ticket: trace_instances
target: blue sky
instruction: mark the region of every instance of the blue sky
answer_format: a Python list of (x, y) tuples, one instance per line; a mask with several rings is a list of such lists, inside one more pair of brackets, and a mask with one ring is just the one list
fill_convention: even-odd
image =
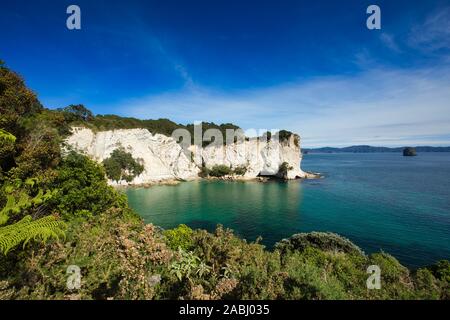
[[(23, 76), (45, 106), (54, 108), (81, 102), (96, 113), (105, 114), (110, 113), (141, 118), (168, 118), (180, 123), (190, 123), (196, 121), (233, 122), (246, 129), (287, 129), (299, 133), (306, 147), (364, 144), (396, 146), (409, 145), (450, 145), (450, 1), (343, 1), (262, 1), (250, 0), (128, 1), (0, 0), (0, 58)], [(66, 7), (71, 4), (79, 4), (82, 14), (82, 30), (71, 31), (66, 28)], [(382, 30), (366, 29), (366, 8), (373, 3), (381, 7)]]

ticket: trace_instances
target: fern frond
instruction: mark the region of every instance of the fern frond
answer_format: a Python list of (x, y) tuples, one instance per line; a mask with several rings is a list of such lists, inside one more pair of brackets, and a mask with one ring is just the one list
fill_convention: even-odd
[(9, 142), (14, 143), (15, 143), (16, 139), (16, 137), (12, 134), (2, 129), (0, 129), (0, 139), (3, 139)]
[(7, 195), (7, 202), (4, 208), (0, 212), (0, 226), (5, 224), (9, 219), (9, 214), (18, 214), (24, 210), (41, 205), (54, 196), (55, 192), (48, 190), (44, 193), (43, 189), (39, 189), (38, 193), (35, 197), (31, 198), (24, 192), (20, 193), (18, 201), (16, 203), (16, 198), (12, 195)]
[(59, 239), (61, 237), (65, 237), (66, 224), (62, 221), (58, 220), (53, 216), (47, 216), (33, 221), (31, 216), (27, 216), (17, 223), (0, 228), (0, 252), (6, 255), (10, 251), (22, 243), (24, 247), (32, 240), (36, 241), (45, 242), (51, 238)]
[(7, 195), (7, 202), (5, 206), (0, 212), (0, 226), (6, 223), (9, 219), (9, 212), (10, 212), (14, 209), (15, 205), (15, 198), (11, 195)]

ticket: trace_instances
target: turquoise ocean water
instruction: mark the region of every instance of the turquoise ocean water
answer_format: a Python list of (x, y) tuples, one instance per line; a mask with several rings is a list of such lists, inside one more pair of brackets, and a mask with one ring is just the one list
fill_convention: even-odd
[(410, 267), (424, 266), (440, 259), (450, 259), (450, 153), (422, 153), (416, 157), (407, 157), (394, 153), (368, 153), (364, 154), (309, 154), (305, 156), (302, 165), (304, 170), (324, 173), (324, 178), (319, 180), (262, 183), (258, 182), (215, 182), (205, 181), (187, 182), (174, 186), (157, 186), (146, 189), (126, 189), (130, 205), (147, 221), (168, 229), (183, 223), (193, 228), (201, 228), (212, 231), (218, 223), (234, 230), (237, 235), (251, 241), (262, 235), (262, 243), (270, 248), (274, 243), (295, 233), (314, 231), (329, 231), (341, 234), (356, 243), (367, 253), (383, 250), (397, 257), (401, 262)]

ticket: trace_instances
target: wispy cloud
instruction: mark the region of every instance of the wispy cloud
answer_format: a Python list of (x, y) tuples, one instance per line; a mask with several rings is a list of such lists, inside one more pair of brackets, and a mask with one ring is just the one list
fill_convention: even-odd
[(283, 128), (300, 133), (306, 146), (342, 145), (357, 144), (394, 145), (419, 144), (450, 145), (450, 67), (437, 67), (418, 70), (396, 70), (376, 69), (352, 76), (322, 77), (296, 83), (287, 83), (279, 86), (242, 91), (222, 92), (203, 87), (194, 86), (178, 91), (123, 101), (115, 107), (117, 112), (141, 118), (155, 118), (166, 117), (181, 123), (198, 121), (233, 122), (246, 129), (276, 129)]
[(444, 49), (450, 49), (450, 7), (446, 7), (440, 9), (429, 15), (423, 24), (420, 24), (412, 29), (408, 41), (410, 45), (423, 51), (429, 52), (433, 52)]
[(381, 41), (385, 44), (385, 46), (389, 48), (391, 50), (397, 53), (400, 53), (401, 51), (401, 50), (395, 39), (393, 35), (386, 33), (382, 33), (380, 36)]
[(450, 48), (450, 6), (429, 15), (423, 23), (419, 23), (406, 34), (385, 33), (380, 34), (380, 41), (394, 53), (420, 52), (435, 58), (435, 66), (404, 69), (382, 67), (367, 49), (362, 48), (353, 61), (360, 67), (361, 73), (353, 75), (324, 76), (267, 87), (245, 90), (224, 91), (197, 84), (180, 60), (168, 53), (157, 39), (148, 36), (142, 27), (137, 39), (150, 39), (149, 48), (160, 53), (186, 83), (182, 89), (122, 101), (111, 107), (116, 113), (141, 118), (169, 118), (180, 123), (191, 123), (195, 121), (233, 122), (245, 129), (277, 129), (284, 128), (301, 134), (304, 146), (338, 146), (361, 144), (396, 146), (411, 145), (450, 145), (450, 60), (447, 53)]

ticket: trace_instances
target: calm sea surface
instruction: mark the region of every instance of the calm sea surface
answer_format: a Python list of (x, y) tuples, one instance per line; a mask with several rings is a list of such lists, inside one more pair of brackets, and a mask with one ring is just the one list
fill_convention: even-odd
[(274, 243), (295, 233), (314, 231), (329, 231), (341, 234), (356, 243), (367, 253), (383, 250), (393, 255), (406, 265), (412, 267), (424, 266), (440, 259), (450, 259), (450, 153), (422, 153), (415, 157), (405, 157), (395, 153), (363, 154), (309, 154), (305, 156), (302, 165), (304, 170), (324, 173), (325, 178), (318, 180), (261, 183), (255, 182), (212, 182), (202, 181), (182, 183), (176, 186), (157, 186), (146, 189), (130, 189), (126, 191), (130, 204), (146, 221), (167, 228), (175, 227), (180, 224), (186, 224), (193, 228), (201, 228), (212, 231), (218, 223), (234, 230), (241, 237), (251, 241), (262, 235), (263, 243), (270, 248)]

